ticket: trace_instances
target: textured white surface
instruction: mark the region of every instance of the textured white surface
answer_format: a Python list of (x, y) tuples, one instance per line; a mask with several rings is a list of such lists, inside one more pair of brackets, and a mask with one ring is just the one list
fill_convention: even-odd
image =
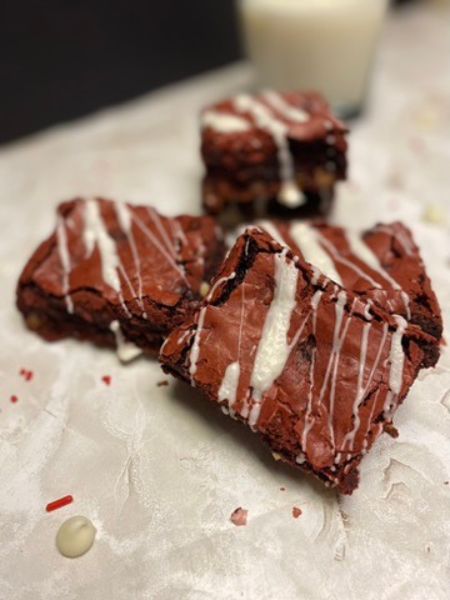
[[(0, 403), (0, 598), (9, 600), (138, 599), (165, 600), (304, 600), (447, 600), (450, 596), (450, 484), (450, 414), (450, 362), (448, 349), (434, 372), (424, 372), (395, 418), (401, 436), (396, 441), (385, 435), (363, 463), (361, 487), (352, 497), (337, 499), (336, 494), (276, 462), (251, 433), (196, 397), (196, 392), (171, 382), (169, 387), (156, 387), (164, 377), (155, 363), (141, 359), (125, 368), (112, 353), (70, 341), (49, 345), (25, 330), (14, 306), (14, 287), (19, 271), (32, 250), (54, 224), (53, 209), (57, 202), (80, 193), (95, 193), (136, 202), (149, 201), (165, 212), (199, 211), (198, 180), (200, 174), (196, 114), (203, 103), (238, 90), (249, 79), (245, 69), (237, 68), (164, 92), (16, 144), (0, 151), (0, 221), (1, 330), (0, 367), (2, 381)], [(450, 43), (447, 17), (413, 13), (387, 24), (370, 113), (353, 128), (351, 181), (343, 187), (334, 219), (359, 228), (375, 221), (402, 218), (411, 226), (423, 252), (448, 322), (450, 305), (449, 228), (450, 167)], [(53, 541), (62, 521), (75, 514), (87, 515), (99, 531), (93, 549), (83, 557), (72, 561), (59, 556)], [(44, 513), (46, 503), (68, 493), (74, 494), (75, 503), (51, 514)], [(248, 526), (236, 528), (229, 521), (230, 513), (239, 505), (249, 510)], [(35, 372), (32, 382), (24, 382), (18, 372), (23, 366)], [(293, 504), (304, 512), (296, 521), (291, 514)], [(19, 396), (16, 405), (9, 402), (11, 393)], [(112, 375), (110, 387), (100, 377)]]

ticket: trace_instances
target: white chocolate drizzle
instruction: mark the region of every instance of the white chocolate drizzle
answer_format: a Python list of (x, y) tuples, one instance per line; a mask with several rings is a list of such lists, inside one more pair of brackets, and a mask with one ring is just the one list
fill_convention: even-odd
[(377, 257), (364, 242), (360, 235), (354, 232), (346, 231), (346, 237), (352, 253), (371, 268), (383, 277), (387, 281), (388, 281), (392, 288), (396, 290), (401, 290), (400, 286), (386, 271), (381, 265)]
[(253, 404), (249, 416), (249, 425), (254, 428), (258, 420), (263, 394), (268, 391), (283, 370), (289, 356), (291, 349), (288, 338), (292, 314), (296, 305), (296, 293), (298, 277), (298, 270), (294, 262), (290, 260), (286, 261), (287, 248), (280, 253), (274, 255), (275, 267), (275, 286), (273, 299), (266, 316), (259, 344), (257, 350), (250, 384), (253, 390), (252, 395)]
[[(305, 421), (301, 441), (301, 445), (304, 452), (306, 452), (308, 437), (310, 431), (315, 421), (311, 417), (313, 400), (314, 380), (315, 364), (317, 349), (316, 345), (314, 345), (312, 352), (309, 374), (308, 398), (305, 416)], [(323, 290), (317, 290), (311, 300), (311, 305), (313, 313), (312, 324), (312, 334), (315, 338), (316, 333), (317, 319), (317, 314), (320, 302), (323, 294)], [(304, 453), (302, 453), (302, 456), (304, 460)]]
[(235, 405), (240, 375), (240, 363), (236, 361), (229, 364), (227, 367), (219, 389), (218, 396), (220, 402), (228, 401), (228, 407), (230, 414), (232, 413), (234, 404)]
[(64, 297), (68, 313), (73, 314), (74, 310), (73, 302), (69, 292), (70, 292), (69, 279), (71, 268), (71, 264), (66, 231), (63, 219), (59, 216), (56, 230), (58, 251), (61, 264), (63, 271), (63, 278), (62, 280)]
[(250, 130), (250, 123), (243, 118), (236, 115), (221, 112), (212, 110), (206, 110), (201, 117), (201, 124), (204, 128), (209, 127), (221, 133), (228, 134), (244, 132)]
[(278, 229), (274, 223), (268, 220), (260, 220), (257, 224), (277, 241), (281, 245), (286, 248), (287, 246), (286, 242)]
[(129, 362), (142, 354), (143, 351), (132, 342), (128, 341), (125, 337), (117, 320), (115, 320), (110, 323), (110, 330), (114, 333), (116, 341), (116, 347), (117, 355), (121, 362), (125, 363)]
[(295, 107), (290, 104), (279, 94), (271, 90), (267, 90), (262, 95), (263, 99), (279, 113), (289, 120), (299, 123), (306, 123), (310, 118), (310, 114), (301, 109)]
[(126, 235), (132, 254), (138, 281), (137, 299), (144, 319), (148, 319), (143, 302), (143, 287), (141, 271), (141, 263), (140, 256), (138, 251), (133, 233), (132, 226), (133, 219), (131, 211), (125, 203), (115, 201), (114, 206), (121, 229)]
[(302, 192), (297, 185), (295, 179), (295, 171), (293, 159), (289, 148), (288, 137), (288, 126), (276, 117), (269, 107), (263, 104), (250, 96), (245, 94), (240, 94), (234, 99), (233, 104), (238, 111), (251, 114), (255, 121), (257, 126), (269, 133), (272, 137), (277, 148), (278, 158), (280, 172), (281, 188), (278, 197), (279, 202), (290, 208), (295, 208), (305, 204), (305, 198)]
[(203, 331), (205, 318), (209, 304), (209, 302), (212, 298), (217, 288), (224, 283), (232, 279), (236, 276), (235, 271), (228, 276), (219, 278), (211, 288), (198, 315), (197, 327), (189, 355), (189, 364), (190, 362), (189, 370), (191, 385), (195, 387), (194, 377), (197, 371), (197, 366), (200, 353), (200, 345), (202, 333)]
[(389, 360), (390, 365), (389, 382), (389, 386), (390, 390), (386, 398), (384, 409), (385, 414), (388, 415), (390, 408), (393, 399), (397, 397), (400, 393), (403, 381), (403, 373), (405, 356), (402, 345), (402, 341), (407, 325), (407, 323), (403, 317), (397, 315), (393, 316), (397, 324), (397, 328), (391, 339), (391, 346)]
[(342, 285), (342, 280), (336, 269), (333, 261), (329, 255), (321, 245), (319, 236), (315, 228), (305, 223), (296, 223), (291, 226), (290, 235), (302, 253), (305, 260), (319, 269), (326, 276), (340, 285)]
[(96, 244), (101, 255), (102, 277), (105, 282), (119, 294), (121, 290), (120, 279), (117, 271), (120, 265), (120, 261), (114, 240), (110, 236), (103, 222), (100, 212), (99, 205), (95, 199), (90, 199), (85, 201), (85, 226), (83, 236), (86, 249), (86, 255), (90, 257)]

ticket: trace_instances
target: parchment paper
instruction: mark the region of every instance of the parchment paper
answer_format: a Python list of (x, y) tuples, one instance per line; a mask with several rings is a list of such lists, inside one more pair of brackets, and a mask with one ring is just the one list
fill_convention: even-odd
[[(401, 433), (396, 441), (384, 435), (363, 463), (361, 487), (350, 497), (338, 498), (334, 492), (276, 462), (252, 434), (179, 384), (157, 387), (165, 377), (155, 362), (142, 359), (124, 368), (113, 353), (71, 341), (48, 345), (26, 330), (14, 306), (14, 289), (19, 272), (32, 250), (53, 227), (55, 204), (78, 194), (98, 194), (128, 201), (151, 203), (164, 213), (199, 212), (199, 163), (196, 113), (203, 104), (240, 89), (252, 79), (247, 67), (238, 65), (6, 147), (0, 151), (0, 277), (1, 383), (0, 406), (0, 598), (7, 600), (49, 599), (256, 600), (449, 600), (450, 591), (450, 354), (447, 347), (437, 368), (423, 373), (394, 420)], [(387, 23), (371, 101), (366, 116), (352, 126), (350, 181), (341, 187), (334, 221), (355, 227), (367, 227), (379, 220), (403, 219), (414, 230), (449, 324), (450, 292), (449, 244), (450, 162), (450, 67), (449, 14), (427, 15), (415, 10)], [(77, 513), (91, 518), (99, 531), (93, 549), (79, 560), (64, 559), (55, 550), (54, 538), (61, 521)], [(74, 494), (74, 504), (50, 514), (45, 513), (45, 504), (66, 494)], [(228, 517), (239, 505), (249, 510), (247, 527), (234, 527)], [(18, 373), (22, 367), (35, 372), (28, 383)], [(304, 511), (298, 520), (291, 515), (294, 504)], [(104, 374), (113, 377), (109, 387), (101, 380)]]

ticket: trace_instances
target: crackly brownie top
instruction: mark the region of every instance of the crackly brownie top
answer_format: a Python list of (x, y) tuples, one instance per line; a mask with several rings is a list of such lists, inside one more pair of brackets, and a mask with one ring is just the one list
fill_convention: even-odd
[(369, 302), (374, 302), (394, 314), (399, 314), (408, 320), (419, 325), (426, 331), (440, 340), (442, 333), (442, 321), (440, 308), (418, 248), (409, 229), (399, 222), (377, 225), (362, 233), (322, 223), (267, 221), (260, 221), (260, 226), (281, 243), (285, 244), (297, 255), (319, 268), (327, 277), (348, 289), (365, 296)]
[(77, 307), (77, 293), (88, 291), (92, 309), (98, 310), (105, 301), (115, 306), (123, 317), (139, 316), (145, 319), (158, 317), (158, 307), (167, 312), (182, 309), (185, 302), (200, 297), (200, 285), (209, 274), (209, 264), (221, 243), (221, 233), (212, 218), (183, 216), (172, 218), (161, 217), (152, 207), (129, 205), (107, 199), (77, 199), (64, 203), (58, 207), (56, 230), (35, 252), (21, 275), (19, 286), (34, 285), (50, 296), (64, 299), (68, 313), (90, 310), (86, 305), (86, 294), (82, 294), (84, 307)]
[(347, 147), (345, 136), (347, 129), (339, 120), (334, 117), (327, 102), (319, 94), (312, 92), (297, 92), (279, 93), (272, 91), (267, 91), (257, 95), (241, 94), (206, 108), (201, 114), (202, 132), (202, 154), (208, 168), (218, 168), (230, 172), (248, 168), (278, 164), (279, 168), (279, 177), (282, 187), (279, 200), (286, 205), (299, 205), (299, 195), (295, 188), (296, 162), (304, 165), (310, 162), (322, 167), (333, 164), (337, 158), (345, 152)]
[(235, 244), (202, 307), (192, 319), (174, 331), (163, 345), (161, 359), (166, 368), (203, 390), (233, 416), (240, 418), (262, 434), (272, 448), (290, 461), (309, 468), (332, 485), (338, 485), (343, 491), (351, 492), (358, 482), (351, 462), (359, 460), (382, 430), (384, 421), (390, 421), (392, 412), (407, 392), (424, 360), (423, 346), (430, 338), (417, 327), (408, 325), (402, 317), (390, 315), (327, 279), (315, 268), (294, 256), (263, 231), (254, 228), (246, 231)]

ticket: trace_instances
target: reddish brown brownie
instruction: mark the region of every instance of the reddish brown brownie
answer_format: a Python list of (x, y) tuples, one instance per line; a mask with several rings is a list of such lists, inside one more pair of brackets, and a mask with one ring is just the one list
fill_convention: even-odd
[(212, 218), (184, 216), (173, 218), (162, 217), (151, 207), (137, 206), (101, 199), (76, 199), (58, 206), (56, 231), (33, 253), (20, 277), (17, 289), (17, 304), (29, 327), (50, 341), (70, 336), (92, 341), (100, 345), (117, 347), (122, 359), (130, 358), (140, 350), (155, 356), (163, 340), (169, 331), (184, 320), (196, 307), (201, 299), (202, 283), (209, 281), (223, 258), (224, 249), (221, 231)]
[(436, 339), (436, 345), (432, 350), (435, 363), (438, 358), (443, 326), (440, 308), (418, 248), (409, 229), (399, 222), (388, 224), (379, 224), (361, 234), (339, 227), (324, 224), (300, 222), (261, 221), (259, 225), (281, 243), (285, 244), (297, 255), (320, 269), (322, 273), (345, 288), (363, 296), (370, 303), (375, 303), (389, 312), (404, 317), (408, 322), (416, 324)]
[(358, 486), (358, 464), (385, 427), (389, 427), (395, 410), (404, 399), (421, 368), (428, 367), (428, 347), (436, 342), (418, 326), (408, 324), (401, 316), (389, 314), (379, 307), (333, 282), (260, 229), (253, 228), (246, 231), (237, 241), (215, 279), (209, 294), (196, 314), (169, 335), (161, 350), (160, 358), (164, 369), (203, 391), (210, 400), (221, 405), (223, 411), (248, 424), (282, 460), (316, 475), (327, 485), (349, 495)]
[(202, 129), (201, 151), (206, 170), (203, 185), (203, 202), (206, 211), (213, 214), (221, 213), (227, 205), (235, 205), (247, 209), (248, 213), (260, 214), (262, 204), (291, 214), (295, 209), (300, 212), (327, 211), (332, 198), (336, 181), (344, 179), (346, 175), (347, 128), (333, 116), (327, 103), (319, 94), (294, 92), (280, 94), (270, 91), (254, 96), (242, 94), (204, 109), (201, 117)]

